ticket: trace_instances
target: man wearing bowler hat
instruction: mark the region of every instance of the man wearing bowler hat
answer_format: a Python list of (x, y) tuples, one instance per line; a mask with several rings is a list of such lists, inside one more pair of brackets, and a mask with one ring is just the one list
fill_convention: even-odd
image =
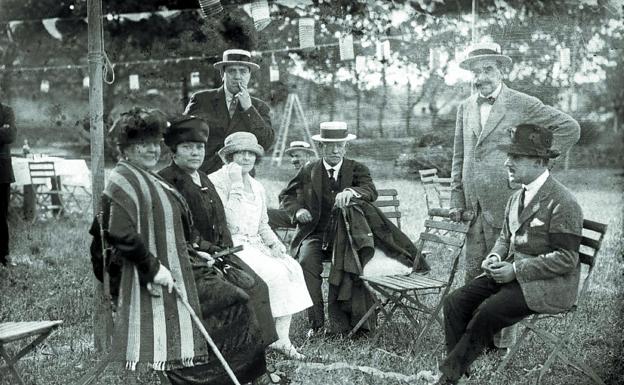
[(250, 96), (247, 88), (252, 73), (261, 67), (252, 61), (250, 52), (242, 49), (230, 49), (223, 52), (223, 59), (213, 65), (220, 71), (224, 84), (218, 88), (195, 93), (191, 98), (185, 110), (184, 114), (197, 116), (203, 118), (210, 126), (210, 139), (206, 145), (206, 156), (200, 170), (208, 174), (218, 170), (223, 164), (217, 153), (222, 147), (225, 137), (234, 132), (244, 131), (253, 133), (257, 137), (259, 144), (268, 150), (274, 142), (274, 133), (271, 123), (269, 106), (260, 99)]
[[(324, 332), (324, 303), (321, 288), (322, 282), (323, 260), (331, 260), (332, 253), (331, 214), (333, 207), (344, 208), (355, 197), (371, 202), (377, 200), (377, 192), (368, 168), (364, 165), (351, 159), (344, 158), (347, 150), (347, 143), (356, 137), (352, 134), (348, 134), (346, 122), (322, 122), (320, 126), (320, 133), (311, 138), (318, 143), (322, 158), (305, 164), (280, 195), (280, 202), (290, 215), (291, 221), (298, 223), (291, 245), (291, 255), (296, 256), (301, 264), (308, 289), (313, 302), (313, 307), (308, 309), (308, 317), (310, 324), (309, 336)], [(331, 330), (331, 332), (341, 332), (348, 331), (349, 325), (343, 325), (332, 320), (332, 314), (338, 314), (340, 310), (335, 310), (337, 295), (334, 285), (330, 285), (329, 302), (330, 323), (334, 328), (338, 323), (341, 330)]]
[(482, 274), (447, 296), (443, 303), (447, 357), (440, 366), (441, 374), (437, 384), (455, 384), (467, 371), (472, 363), (491, 342), (494, 334), (534, 313), (554, 314), (567, 310), (575, 303), (579, 283), (580, 269), (578, 254), (581, 238), (583, 215), (577, 200), (568, 189), (549, 174), (548, 160), (555, 157), (560, 153), (550, 147), (555, 143), (552, 130), (533, 124), (520, 124), (513, 131), (511, 143), (497, 146), (498, 150), (508, 155), (504, 164), (510, 181), (522, 185), (521, 189), (513, 193), (507, 202), (503, 217), (503, 227), (495, 244), (480, 265)]
[[(510, 184), (502, 165), (506, 155), (498, 146), (509, 144), (511, 128), (523, 123), (536, 124), (554, 131), (553, 148), (564, 154), (580, 137), (580, 128), (577, 122), (567, 114), (544, 104), (536, 98), (509, 88), (502, 81), (506, 69), (511, 66), (512, 60), (509, 56), (502, 54), (500, 46), (494, 43), (479, 43), (469, 47), (465, 58), (459, 66), (473, 73), (473, 81), (477, 92), (462, 102), (458, 107), (456, 125), (452, 166), (451, 212), (458, 221), (463, 210), (470, 210), (476, 214), (467, 235), (465, 255), (466, 259), (465, 284), (480, 274), (480, 265), (487, 252), (492, 248), (503, 226), (505, 203), (517, 187)], [(505, 348), (513, 344), (513, 332), (507, 329), (500, 340), (496, 339), (496, 347)]]
[[(312, 159), (316, 159), (316, 153), (309, 143), (304, 141), (292, 141), (289, 146), (284, 152), (284, 154), (289, 155), (291, 163), (296, 171), (298, 171)], [(288, 213), (283, 207), (276, 209), (269, 209), (267, 210), (270, 227), (274, 229), (277, 228), (296, 228), (296, 223), (291, 221), (290, 215)]]

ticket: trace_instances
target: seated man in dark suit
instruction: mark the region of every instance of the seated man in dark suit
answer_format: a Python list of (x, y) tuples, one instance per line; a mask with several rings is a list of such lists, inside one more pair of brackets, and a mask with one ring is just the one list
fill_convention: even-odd
[[(325, 122), (320, 124), (320, 135), (315, 135), (311, 138), (318, 142), (322, 159), (305, 164), (280, 195), (280, 202), (290, 215), (291, 219), (297, 223), (297, 229), (291, 243), (291, 254), (299, 259), (313, 304), (308, 310), (308, 317), (311, 328), (309, 336), (322, 331), (324, 326), (324, 302), (321, 288), (322, 282), (323, 260), (331, 260), (332, 250), (331, 238), (327, 230), (330, 226), (331, 215), (334, 207), (343, 208), (355, 197), (370, 202), (377, 200), (377, 192), (367, 167), (356, 161), (344, 158), (347, 148), (347, 142), (355, 138), (355, 135), (347, 133), (347, 125), (343, 122)], [(332, 302), (330, 301), (330, 318), (332, 313)], [(333, 296), (331, 284), (329, 298)]]
[[(291, 163), (297, 172), (312, 159), (316, 159), (316, 155), (310, 144), (304, 141), (293, 141), (284, 152), (285, 155), (289, 155)], [(279, 228), (295, 228), (297, 223), (292, 221), (290, 216), (286, 210), (282, 207), (275, 209), (267, 209), (270, 228), (274, 229)]]
[(271, 123), (269, 106), (260, 99), (250, 96), (247, 88), (251, 77), (251, 72), (260, 68), (257, 64), (251, 61), (251, 55), (249, 51), (237, 49), (230, 49), (223, 52), (223, 60), (214, 64), (214, 67), (220, 70), (223, 81), (223, 85), (217, 89), (201, 91), (193, 94), (183, 114), (197, 116), (205, 120), (210, 126), (210, 141), (206, 143), (206, 155), (200, 170), (207, 174), (217, 171), (223, 164), (217, 153), (223, 146), (225, 137), (234, 132), (244, 131), (253, 133), (264, 149), (268, 150), (274, 142), (274, 133)]
[(576, 300), (580, 274), (578, 254), (581, 239), (583, 216), (581, 209), (574, 196), (566, 187), (549, 175), (548, 166), (549, 159), (558, 156), (558, 152), (550, 149), (554, 138), (551, 130), (534, 125), (524, 124), (516, 127), (510, 144), (503, 147), (508, 155), (505, 165), (511, 182), (521, 183), (524, 187), (512, 195), (506, 205), (504, 226), (493, 248), (481, 265), (484, 273), (450, 294), (444, 301), (444, 315), (447, 356), (440, 368), (442, 373), (436, 384), (456, 384), (486, 347), (491, 346), (494, 334), (534, 313), (557, 313), (571, 308)]

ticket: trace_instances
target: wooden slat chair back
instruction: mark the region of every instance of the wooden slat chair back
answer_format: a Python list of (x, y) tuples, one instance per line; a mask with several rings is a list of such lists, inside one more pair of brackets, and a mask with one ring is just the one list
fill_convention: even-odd
[[(28, 163), (30, 177), (35, 193), (37, 207), (37, 211), (42, 210), (41, 214), (46, 215), (50, 212), (53, 217), (58, 217), (63, 214), (65, 208), (63, 200), (63, 192), (58, 186), (59, 179), (56, 173), (54, 162), (48, 161), (44, 161), (38, 162), (34, 161)], [(35, 220), (38, 218), (35, 215)]]
[[(520, 322), (519, 325), (524, 327), (517, 341), (500, 364), (496, 373), (500, 374), (519, 350), (520, 346), (527, 339), (529, 331), (533, 332), (538, 338), (551, 347), (551, 351), (539, 373), (537, 383), (539, 384), (546, 373), (558, 357), (567, 364), (577, 369), (593, 380), (594, 383), (604, 385), (604, 383), (594, 371), (578, 357), (577, 353), (568, 349), (567, 344), (571, 342), (572, 333), (579, 304), (585, 299), (594, 269), (597, 257), (607, 230), (607, 225), (586, 219), (583, 223), (583, 233), (579, 255), (579, 263), (586, 268), (586, 274), (582, 273), (580, 289), (575, 305), (567, 311), (557, 314), (536, 314)], [(555, 326), (551, 326), (552, 330), (556, 329), (563, 331), (558, 335), (553, 334), (546, 325), (542, 326), (540, 321), (547, 320), (565, 321), (567, 322), (556, 322)]]
[(442, 178), (437, 176), (433, 176), (433, 184), (436, 191), (439, 205), (439, 207), (444, 208), (450, 208), (451, 184), (452, 178)]
[[(58, 327), (64, 322), (60, 320), (53, 321), (40, 321), (18, 322), (6, 322), (0, 323), (0, 355), (6, 364), (0, 368), (0, 373), (10, 373), (19, 384), (26, 385), (15, 366), (18, 361), (40, 344)], [(19, 350), (15, 355), (10, 356), (4, 346), (9, 343), (14, 343), (32, 337), (37, 337), (24, 347)]]
[(373, 203), (376, 207), (380, 208), (386, 217), (394, 220), (398, 228), (401, 229), (401, 213), (399, 209), (400, 202), (398, 198), (398, 193), (396, 189), (377, 189), (378, 199)]
[[(420, 329), (414, 346), (419, 346), (419, 342), (433, 322), (437, 321), (442, 325), (439, 315), (444, 297), (448, 294), (455, 277), (458, 267), (458, 263), (472, 216), (471, 212), (465, 212), (464, 222), (452, 222), (448, 220), (449, 214), (448, 209), (430, 209), (429, 214), (430, 218), (425, 221), (425, 229), (420, 235), (417, 245), (422, 257), (426, 256), (427, 261), (431, 266), (436, 265), (440, 267), (440, 275), (413, 273), (409, 275), (377, 276), (359, 276), (372, 295), (374, 303), (351, 331), (350, 335), (356, 332), (367, 319), (379, 310), (384, 317), (376, 332), (378, 337), (383, 326), (391, 321), (398, 309), (406, 316), (416, 330)], [(424, 302), (425, 296), (438, 295), (433, 300), (433, 306)], [(417, 313), (424, 313), (425, 318), (424, 322), (417, 322)]]
[(424, 169), (418, 171), (423, 187), (425, 193), (427, 209), (439, 207), (439, 199), (434, 184), (434, 178), (437, 177), (437, 169)]

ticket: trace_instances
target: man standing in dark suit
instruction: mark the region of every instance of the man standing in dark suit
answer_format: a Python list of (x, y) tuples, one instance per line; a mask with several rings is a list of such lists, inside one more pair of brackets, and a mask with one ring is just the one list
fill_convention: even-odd
[(223, 146), (224, 138), (234, 132), (244, 131), (253, 133), (264, 149), (268, 150), (274, 142), (274, 133), (271, 123), (269, 106), (261, 100), (250, 96), (247, 88), (252, 72), (260, 68), (257, 64), (251, 61), (251, 55), (249, 51), (238, 49), (224, 50), (222, 61), (215, 63), (214, 67), (220, 71), (224, 84), (218, 88), (195, 93), (191, 98), (183, 114), (199, 116), (209, 124), (210, 130), (210, 139), (206, 146), (206, 155), (200, 170), (208, 174), (218, 170), (223, 164), (217, 153)]
[(551, 130), (532, 124), (517, 125), (510, 145), (500, 145), (499, 150), (508, 154), (505, 164), (510, 182), (522, 184), (522, 188), (511, 195), (506, 205), (502, 230), (494, 246), (481, 264), (483, 274), (467, 283), (447, 296), (444, 301), (444, 316), (447, 356), (440, 368), (442, 374), (436, 384), (441, 385), (456, 384), (472, 363), (491, 342), (496, 333), (534, 313), (554, 314), (570, 309), (575, 302), (580, 278), (579, 250), (582, 234), (583, 215), (580, 207), (572, 193), (549, 174), (548, 161), (560, 153), (551, 149), (553, 134)]
[[(280, 195), (280, 202), (290, 215), (292, 221), (297, 223), (297, 228), (291, 243), (291, 255), (296, 256), (301, 264), (308, 289), (314, 305), (308, 311), (310, 326), (309, 336), (322, 332), (324, 325), (324, 304), (321, 287), (322, 283), (323, 260), (331, 259), (333, 244), (333, 233), (331, 223), (331, 214), (334, 207), (343, 208), (355, 197), (371, 202), (377, 200), (377, 192), (367, 167), (359, 162), (344, 158), (348, 141), (355, 139), (355, 135), (347, 134), (347, 125), (343, 122), (325, 122), (320, 124), (320, 135), (315, 135), (311, 138), (318, 142), (322, 159), (310, 162), (303, 166)], [(334, 287), (330, 284), (329, 302), (331, 319), (333, 297), (337, 297), (337, 293), (333, 293)]]
[(16, 138), (16, 134), (15, 119), (13, 111), (10, 107), (0, 104), (0, 264), (5, 265), (12, 264), (9, 255), (8, 207), (10, 198), (10, 184), (15, 181), (12, 167), (10, 151), (10, 144), (14, 142)]

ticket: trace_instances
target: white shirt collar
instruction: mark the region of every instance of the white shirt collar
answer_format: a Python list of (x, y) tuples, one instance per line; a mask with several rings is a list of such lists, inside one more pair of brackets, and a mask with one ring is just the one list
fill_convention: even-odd
[(338, 174), (343, 163), (344, 157), (337, 165), (333, 166), (329, 165), (323, 158), (323, 164), (328, 173), (330, 168), (335, 170), (336, 171), (334, 174), (334, 179), (338, 180), (337, 179)]
[(527, 185), (523, 185), (523, 188), (526, 190), (524, 199), (525, 207), (529, 203), (543, 185), (549, 177), (549, 170), (545, 170), (543, 173)]
[(495, 90), (490, 94), (484, 97), (488, 98), (491, 97), (492, 97), (496, 99), (500, 93), (502, 89), (502, 81)]

